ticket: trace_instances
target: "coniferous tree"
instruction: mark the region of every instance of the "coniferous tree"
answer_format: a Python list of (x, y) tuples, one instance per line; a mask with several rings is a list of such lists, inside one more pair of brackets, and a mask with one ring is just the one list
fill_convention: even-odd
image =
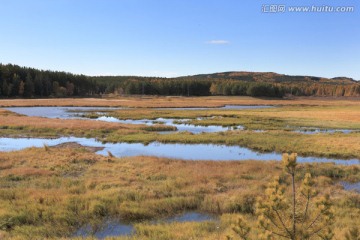
[(24, 96), (27, 97), (32, 97), (34, 92), (34, 85), (33, 80), (30, 73), (28, 73), (26, 77), (24, 88)]
[(6, 79), (4, 80), (3, 81), (2, 88), (2, 92), (5, 97), (9, 97), (11, 92), (12, 87), (10, 86), (12, 85), (9, 85)]
[(22, 80), (19, 85), (18, 91), (18, 95), (20, 96), (24, 96), (25, 88), (25, 84)]
[(281, 185), (278, 177), (267, 187), (265, 194), (265, 198), (259, 198), (257, 205), (258, 223), (263, 232), (262, 239), (271, 239), (282, 238), (294, 240), (303, 239), (313, 239), (315, 235), (319, 239), (328, 240), (332, 239), (334, 235), (331, 228), (334, 218), (328, 194), (319, 198), (314, 199), (317, 193), (312, 189), (313, 183), (310, 173), (306, 173), (301, 186), (298, 192), (295, 183), (295, 176), (297, 169), (296, 154), (283, 154), (283, 161), (285, 172), (291, 176), (291, 201), (286, 197), (285, 188)]
[(41, 74), (36, 74), (34, 81), (34, 93), (37, 97), (38, 96), (42, 97), (44, 94), (43, 77), (43, 75)]

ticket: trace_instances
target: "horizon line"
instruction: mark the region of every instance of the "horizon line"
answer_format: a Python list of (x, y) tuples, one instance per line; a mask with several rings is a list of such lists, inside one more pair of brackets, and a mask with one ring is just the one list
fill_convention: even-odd
[(75, 73), (70, 71), (60, 70), (56, 70), (40, 68), (27, 66), (22, 66), (17, 64), (11, 63), (6, 63), (0, 62), (0, 65), (11, 65), (18, 66), (22, 68), (26, 68), (35, 69), (41, 71), (46, 71), (59, 72), (68, 73), (76, 75), (82, 75), (88, 77), (134, 77), (155, 78), (163, 78), (170, 79), (174, 78), (191, 77), (202, 75), (209, 75), (227, 73), (270, 73), (288, 76), (292, 76), (295, 77), (299, 76), (310, 77), (315, 77), (328, 79), (343, 78), (347, 78), (360, 83), (360, 79), (358, 80), (351, 77), (344, 76), (328, 77), (317, 76), (313, 75), (301, 74), (292, 74), (280, 73), (272, 71), (254, 71), (238, 70), (234, 70), (220, 71), (208, 73), (201, 73), (185, 75), (181, 75), (172, 77), (163, 76), (147, 75), (133, 75), (129, 74), (127, 75), (123, 75), (117, 74), (119, 75), (107, 74), (92, 75), (81, 73)]

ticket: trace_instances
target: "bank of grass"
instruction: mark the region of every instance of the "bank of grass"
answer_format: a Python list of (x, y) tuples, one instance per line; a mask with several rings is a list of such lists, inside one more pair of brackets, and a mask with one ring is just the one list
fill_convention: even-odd
[(144, 130), (148, 132), (158, 132), (167, 131), (165, 132), (171, 131), (175, 131), (178, 129), (174, 126), (170, 126), (162, 124), (153, 124), (155, 125), (150, 125), (139, 128), (142, 130)]
[[(237, 213), (242, 215), (255, 227), (254, 204), (257, 197), (262, 195), (267, 184), (274, 176), (283, 174), (280, 162), (236, 161), (224, 162), (202, 161), (186, 161), (149, 157), (131, 157), (127, 158), (103, 157), (78, 146), (75, 148), (55, 148), (51, 147), (33, 148), (15, 152), (0, 152), (0, 236), (4, 239), (39, 239), (63, 237), (68, 238), (80, 227), (87, 224), (96, 225), (110, 219), (134, 223), (136, 232), (132, 239), (224, 239), (231, 230), (231, 223), (236, 220)], [(336, 217), (335, 232), (340, 240), (344, 230), (356, 224), (353, 220), (360, 217), (360, 195), (344, 191), (336, 182), (341, 181), (360, 181), (360, 170), (358, 166), (338, 166), (331, 164), (300, 165), (301, 177), (309, 170), (315, 178), (316, 188), (322, 194), (330, 192), (334, 200)], [(144, 221), (175, 215), (186, 211), (195, 211), (213, 214), (221, 218), (220, 222), (155, 224)]]

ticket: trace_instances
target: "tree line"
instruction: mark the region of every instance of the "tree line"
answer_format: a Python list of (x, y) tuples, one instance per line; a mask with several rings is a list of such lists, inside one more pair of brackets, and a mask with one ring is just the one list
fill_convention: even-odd
[(172, 79), (158, 78), (142, 78), (130, 77), (117, 82), (115, 77), (110, 77), (115, 81), (111, 81), (106, 77), (97, 77), (97, 81), (104, 83), (103, 93), (111, 93), (131, 95), (131, 94), (154, 95), (171, 95), (194, 96), (207, 96), (212, 95), (235, 96), (271, 97), (282, 97), (286, 95), (301, 96), (320, 96), (339, 97), (344, 96), (351, 97), (360, 96), (360, 83), (343, 84), (310, 82), (282, 82), (284, 83), (253, 82), (237, 80), (219, 79), (201, 79), (193, 77), (176, 78)]
[(4, 65), (0, 63), (0, 97), (4, 98), (19, 97), (29, 98), (34, 97), (53, 97), (92, 96), (106, 94), (129, 95), (165, 95), (188, 96), (207, 96), (211, 95), (238, 96), (269, 97), (282, 97), (286, 95), (305, 96), (360, 96), (360, 83), (354, 81), (350, 83), (338, 82), (325, 83), (319, 82), (306, 82), (299, 79), (291, 81), (277, 82), (247, 81), (239, 79), (219, 78), (210, 78), (193, 76), (173, 78), (146, 77), (126, 76), (108, 76), (94, 77), (63, 72), (38, 70), (33, 68), (28, 68), (10, 64)]
[(97, 84), (88, 78), (87, 76), (55, 71), (45, 71), (32, 68), (28, 68), (10, 64), (6, 65), (0, 64), (0, 96), (4, 98), (11, 97), (24, 97), (28, 98), (33, 97), (58, 97), (91, 95), (97, 92)]

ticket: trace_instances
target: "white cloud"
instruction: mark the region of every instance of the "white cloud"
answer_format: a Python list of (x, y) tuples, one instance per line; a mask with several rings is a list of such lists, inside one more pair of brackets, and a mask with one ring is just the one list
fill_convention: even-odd
[(230, 42), (226, 40), (212, 40), (205, 42), (208, 44), (212, 44), (223, 45), (231, 43)]

